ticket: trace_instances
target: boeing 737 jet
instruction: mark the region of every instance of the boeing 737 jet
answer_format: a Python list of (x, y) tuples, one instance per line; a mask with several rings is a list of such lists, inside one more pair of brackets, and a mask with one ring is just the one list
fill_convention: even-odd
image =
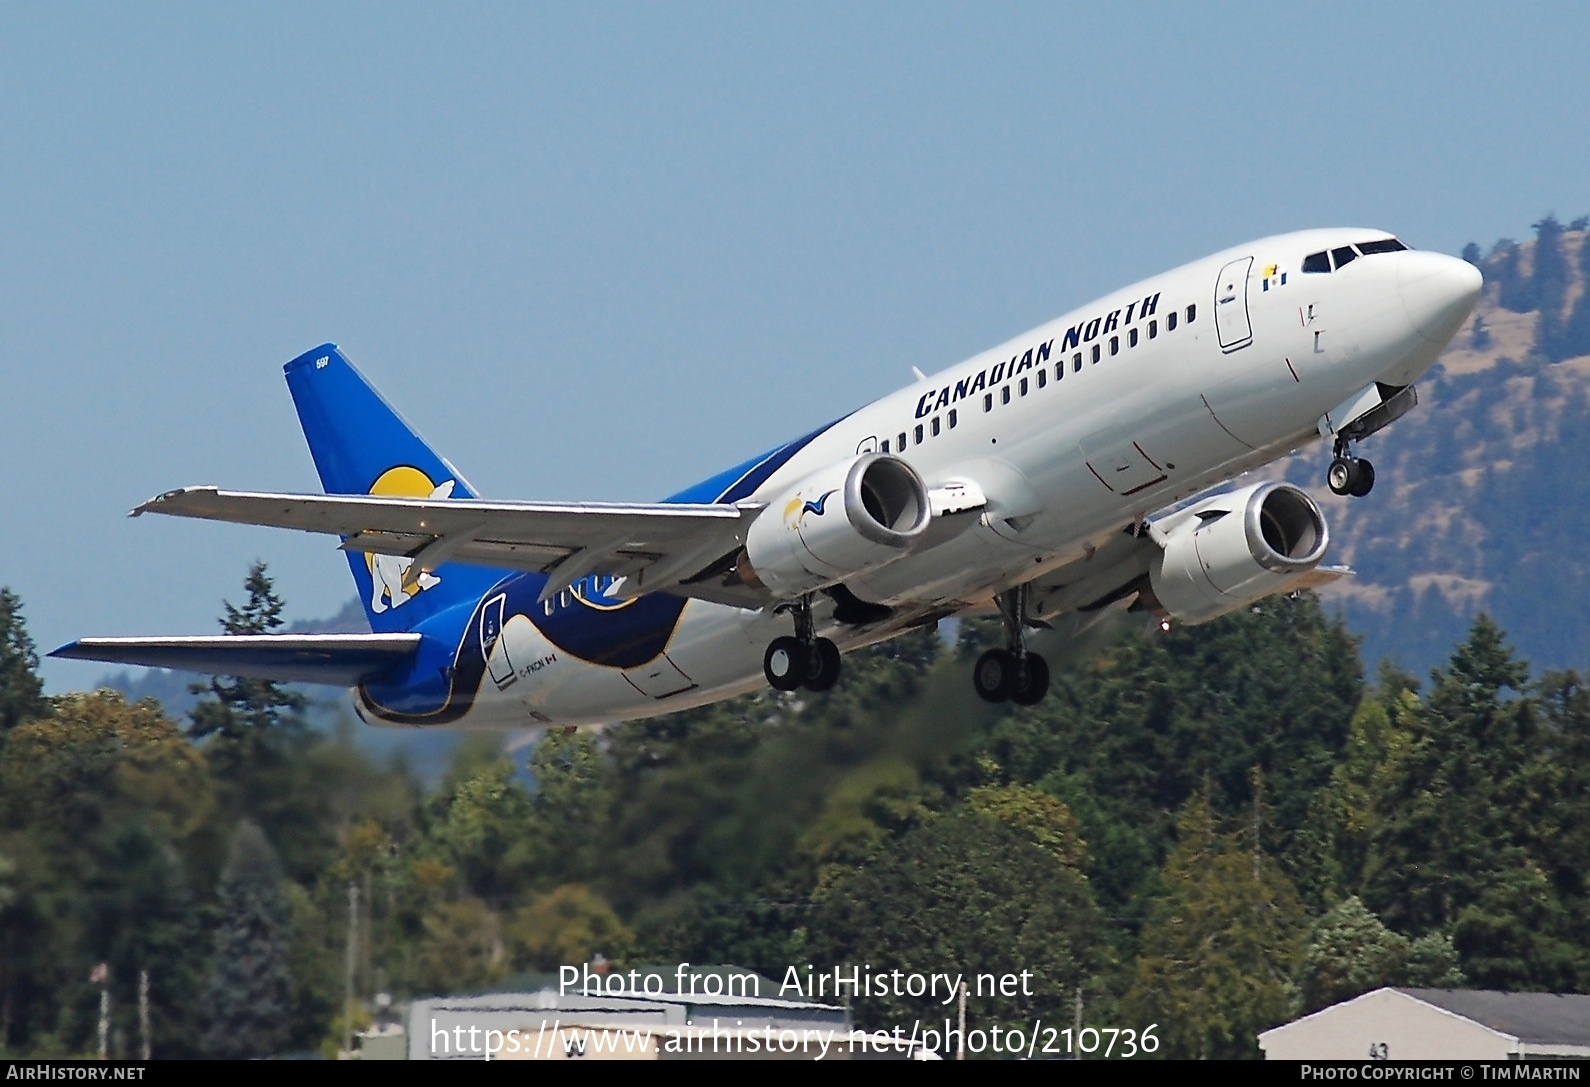
[(859, 409), (652, 505), (488, 501), (416, 434), (331, 343), (289, 361), (284, 370), (325, 495), (254, 493), (195, 486), (158, 495), (134, 510), (339, 536), (372, 629), (368, 634), (89, 638), (65, 645), (52, 656), (353, 687), (357, 711), (369, 724), (472, 727), (599, 724), (692, 708), (769, 685), (782, 691), (832, 688), (844, 653), (956, 615), (1000, 615), (1006, 642), (974, 662), (971, 681), (985, 700), (1034, 704), (1046, 695), (1049, 667), (1026, 643), (1034, 627), (1080, 629), (1105, 614), (1130, 609), (1194, 625), (1269, 596), (1319, 584), (1347, 571), (1323, 564), (1330, 538), (1323, 513), (1306, 492), (1280, 481), (1217, 489), (1316, 440), (1330, 443), (1327, 483), (1336, 494), (1368, 495), (1375, 472), (1353, 447), (1416, 405), (1415, 383), (1466, 320), (1482, 288), (1479, 270), (1453, 257), (1413, 250), (1381, 230), (1325, 228), (1256, 240), (1132, 285)]

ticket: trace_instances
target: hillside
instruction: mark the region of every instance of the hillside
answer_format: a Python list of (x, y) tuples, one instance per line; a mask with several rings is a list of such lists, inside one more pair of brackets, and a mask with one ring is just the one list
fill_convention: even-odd
[(1350, 628), (1361, 635), (1367, 668), (1388, 655), (1418, 675), (1439, 662), (1481, 609), (1498, 618), (1523, 656), (1538, 668), (1584, 667), (1590, 660), (1590, 619), (1584, 608), (1590, 577), (1585, 542), (1590, 526), (1590, 352), (1590, 300), (1583, 289), (1590, 252), (1583, 220), (1564, 231), (1551, 216), (1537, 225), (1537, 240), (1516, 245), (1504, 239), (1482, 258), (1474, 245), (1465, 252), (1486, 274), (1486, 288), (1474, 316), (1419, 386), (1420, 408), (1359, 447), (1377, 465), (1378, 487), (1365, 499), (1337, 498), (1323, 486), (1328, 450), (1321, 443), (1303, 451), (1284, 466), (1286, 477), (1313, 492), (1330, 516), (1334, 559), (1352, 564), (1359, 576), (1325, 590), (1327, 606), (1341, 607)]

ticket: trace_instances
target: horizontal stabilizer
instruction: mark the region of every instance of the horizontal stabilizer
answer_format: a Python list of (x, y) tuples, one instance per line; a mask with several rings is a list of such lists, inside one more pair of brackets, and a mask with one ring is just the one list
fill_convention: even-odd
[(202, 673), (351, 687), (410, 661), (420, 645), (420, 633), (398, 634), (294, 634), (86, 638), (71, 642), (48, 654), (52, 657), (182, 670)]

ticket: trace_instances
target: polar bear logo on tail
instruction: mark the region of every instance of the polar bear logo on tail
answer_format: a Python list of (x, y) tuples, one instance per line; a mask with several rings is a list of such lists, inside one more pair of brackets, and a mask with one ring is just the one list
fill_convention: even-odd
[[(418, 593), (429, 589), (441, 583), (441, 579), (429, 572), (422, 572), (413, 587), (404, 589), (403, 580), (414, 560), (403, 556), (367, 553), (365, 557), (372, 577), (371, 611), (376, 614), (401, 606)], [(456, 483), (450, 478), (436, 485), (421, 470), (408, 466), (399, 466), (387, 470), (375, 482), (368, 492), (373, 495), (438, 499), (450, 497)]]

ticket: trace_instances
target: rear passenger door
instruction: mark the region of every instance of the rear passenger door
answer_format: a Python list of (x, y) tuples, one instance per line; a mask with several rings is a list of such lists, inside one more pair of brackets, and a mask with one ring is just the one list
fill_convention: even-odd
[(1214, 316), (1219, 344), (1223, 352), (1230, 353), (1252, 344), (1252, 331), (1247, 298), (1249, 275), (1255, 258), (1248, 256), (1231, 261), (1222, 268), (1215, 286)]

